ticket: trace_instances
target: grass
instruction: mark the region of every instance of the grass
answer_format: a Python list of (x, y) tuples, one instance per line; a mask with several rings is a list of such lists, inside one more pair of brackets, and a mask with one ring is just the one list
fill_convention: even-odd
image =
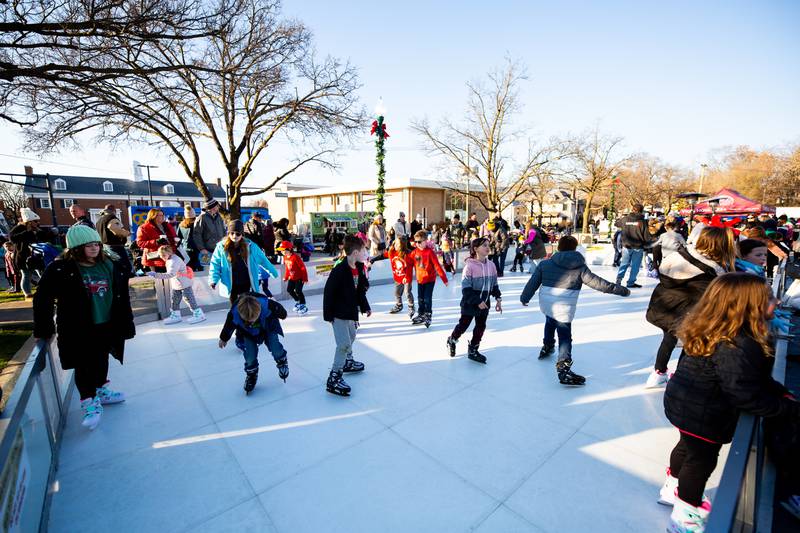
[(9, 293), (4, 290), (0, 289), (0, 304), (20, 301), (24, 301), (24, 296), (22, 292), (14, 293)]
[(0, 328), (0, 370), (4, 368), (8, 362), (16, 353), (31, 335), (33, 330), (29, 327), (19, 326), (4, 328)]

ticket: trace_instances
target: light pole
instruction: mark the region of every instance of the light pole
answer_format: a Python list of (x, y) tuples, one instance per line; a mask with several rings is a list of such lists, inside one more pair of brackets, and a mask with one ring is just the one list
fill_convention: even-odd
[(705, 175), (706, 170), (708, 165), (702, 162), (701, 167), (700, 180), (698, 193), (702, 193)]
[(147, 169), (148, 187), (149, 199), (151, 208), (155, 207), (153, 199), (151, 182), (150, 171), (151, 168), (158, 168), (158, 166), (153, 165), (149, 165), (137, 164), (138, 167)]

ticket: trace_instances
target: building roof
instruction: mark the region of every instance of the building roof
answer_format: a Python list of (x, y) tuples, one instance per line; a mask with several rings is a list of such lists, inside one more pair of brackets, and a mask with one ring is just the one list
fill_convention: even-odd
[[(362, 180), (362, 185), (343, 185), (328, 187), (321, 187), (303, 190), (288, 190), (288, 196), (292, 198), (301, 197), (310, 197), (324, 195), (364, 192), (374, 193), (377, 183), (375, 178), (371, 178), (367, 180)], [(396, 178), (387, 180), (384, 188), (387, 190), (411, 188), (434, 189), (440, 190), (450, 185), (447, 179), (437, 180), (414, 178)], [(478, 190), (482, 187), (474, 180), (472, 186), (473, 190)]]
[[(100, 196), (130, 196), (145, 197), (149, 195), (147, 180), (135, 181), (128, 179), (79, 176), (67, 176), (50, 174), (50, 178), (53, 185), (58, 178), (66, 183), (66, 189), (60, 190), (53, 187), (54, 195), (62, 196), (66, 194), (85, 196), (95, 195)], [(200, 192), (193, 183), (184, 181), (151, 180), (153, 196), (181, 198), (201, 198)], [(46, 187), (46, 179), (44, 175), (26, 176), (24, 193), (28, 195), (41, 195), (47, 192), (30, 186)], [(225, 191), (218, 184), (207, 184), (210, 193), (216, 198), (221, 199), (225, 198)], [(103, 186), (104, 182), (110, 182), (113, 186), (113, 192), (105, 192)], [(165, 188), (166, 185), (172, 185), (175, 191), (169, 194)]]

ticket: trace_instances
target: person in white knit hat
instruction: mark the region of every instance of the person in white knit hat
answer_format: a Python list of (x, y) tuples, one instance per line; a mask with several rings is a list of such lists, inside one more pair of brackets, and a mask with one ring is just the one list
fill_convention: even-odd
[(33, 270), (30, 268), (28, 259), (31, 257), (32, 253), (31, 245), (36, 243), (49, 241), (51, 234), (39, 227), (40, 218), (34, 211), (26, 207), (20, 208), (21, 222), (12, 229), (9, 235), (10, 240), (15, 244), (16, 252), (14, 259), (16, 268), (21, 274), (21, 287), (26, 299), (32, 297), (31, 281)]

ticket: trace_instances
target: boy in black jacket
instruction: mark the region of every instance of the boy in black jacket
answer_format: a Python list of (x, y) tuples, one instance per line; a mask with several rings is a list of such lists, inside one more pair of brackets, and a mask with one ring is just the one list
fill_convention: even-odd
[(326, 390), (331, 393), (344, 396), (349, 395), (351, 388), (342, 378), (343, 373), (361, 372), (365, 368), (364, 364), (353, 359), (352, 348), (358, 326), (359, 312), (363, 313), (368, 317), (372, 314), (366, 295), (369, 284), (365, 274), (364, 264), (358, 260), (363, 254), (364, 243), (357, 236), (347, 235), (344, 239), (344, 251), (347, 259), (340, 262), (332, 270), (324, 288), (323, 305), (323, 319), (332, 323), (336, 346), (333, 364), (326, 385)]
[(251, 293), (243, 293), (237, 300), (228, 313), (226, 321), (220, 334), (219, 347), (224, 348), (234, 332), (236, 332), (236, 346), (243, 351), (245, 362), (244, 368), (246, 375), (244, 389), (248, 395), (254, 388), (258, 377), (258, 346), (263, 343), (267, 346), (275, 361), (278, 369), (279, 377), (285, 381), (289, 374), (287, 354), (278, 337), (284, 335), (279, 320), (287, 317), (286, 311), (281, 304), (261, 294)]

